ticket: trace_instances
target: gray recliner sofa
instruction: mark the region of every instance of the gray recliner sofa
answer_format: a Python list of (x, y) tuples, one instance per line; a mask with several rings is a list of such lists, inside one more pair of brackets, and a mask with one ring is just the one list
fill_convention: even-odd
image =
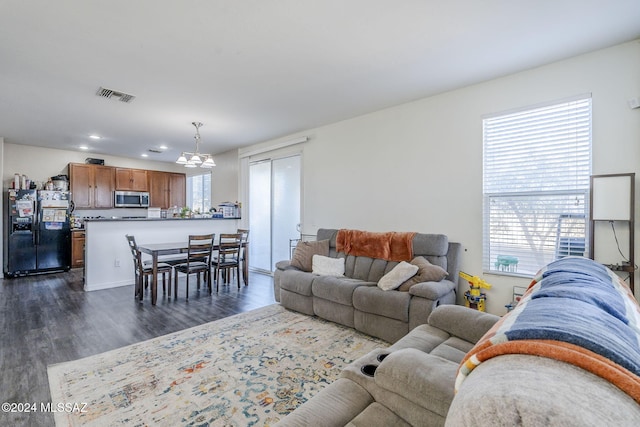
[(426, 324), (417, 327), (390, 347), (376, 349), (348, 365), (342, 372), (340, 378), (280, 421), (278, 427), (290, 427), (383, 426), (387, 427), (430, 426), (444, 426), (451, 402), (454, 398), (454, 382), (459, 363), (476, 342), (495, 324), (500, 317), (455, 305), (443, 305), (433, 311)]
[(419, 325), (426, 324), (433, 309), (442, 304), (455, 304), (461, 244), (448, 241), (447, 235), (416, 233), (412, 241), (413, 257), (422, 256), (432, 264), (442, 267), (448, 274), (446, 278), (438, 282), (425, 282), (416, 284), (407, 292), (395, 291), (384, 291), (377, 286), (378, 281), (399, 263), (362, 256), (347, 255), (336, 250), (337, 229), (318, 229), (317, 240), (329, 240), (329, 257), (345, 257), (345, 276), (322, 276), (299, 270), (288, 261), (279, 261), (274, 276), (274, 296), (284, 307), (310, 315), (314, 315), (350, 327), (392, 343), (398, 340)]

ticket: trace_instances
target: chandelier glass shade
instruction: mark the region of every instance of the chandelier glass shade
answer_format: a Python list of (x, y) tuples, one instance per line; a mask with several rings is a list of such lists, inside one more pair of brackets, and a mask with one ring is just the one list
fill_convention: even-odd
[(212, 168), (216, 165), (211, 154), (203, 154), (199, 152), (199, 147), (201, 140), (199, 128), (204, 125), (200, 122), (192, 122), (196, 130), (195, 138), (196, 144), (194, 152), (182, 152), (180, 156), (176, 161), (177, 164), (182, 164), (186, 167), (193, 168), (199, 166), (203, 168)]

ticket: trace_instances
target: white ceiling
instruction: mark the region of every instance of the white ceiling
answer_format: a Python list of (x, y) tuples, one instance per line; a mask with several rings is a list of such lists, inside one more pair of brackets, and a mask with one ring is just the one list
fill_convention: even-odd
[[(146, 152), (151, 160), (174, 161), (182, 150), (194, 151), (194, 121), (203, 121), (201, 153), (217, 153), (278, 137), (534, 67), (640, 37), (640, 0), (198, 0), (0, 0), (0, 134), (6, 142), (74, 150), (86, 143), (90, 158), (105, 154), (137, 158)], [(100, 86), (135, 95), (131, 104), (95, 96)], [(165, 144), (169, 148), (162, 154), (147, 152)], [(96, 142), (87, 137), (95, 133), (104, 137)]]

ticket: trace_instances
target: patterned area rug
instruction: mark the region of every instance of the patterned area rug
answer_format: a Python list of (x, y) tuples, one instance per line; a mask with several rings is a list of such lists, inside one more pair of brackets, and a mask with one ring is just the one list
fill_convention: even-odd
[[(142, 426), (146, 425), (199, 426), (270, 426), (336, 379), (344, 366), (375, 348), (386, 347), (387, 343), (330, 322), (285, 310), (278, 303), (270, 306), (79, 360), (48, 366), (48, 373), (53, 405), (66, 405), (77, 410), (70, 412), (55, 412), (56, 426)], [(86, 407), (74, 405), (86, 402)]]

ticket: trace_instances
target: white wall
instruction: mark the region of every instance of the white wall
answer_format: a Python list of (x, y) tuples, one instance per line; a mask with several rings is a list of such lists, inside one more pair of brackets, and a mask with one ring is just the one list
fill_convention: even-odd
[(239, 193), (238, 186), (239, 178), (238, 150), (232, 150), (227, 152), (215, 155), (216, 166), (212, 170), (212, 206), (217, 207), (220, 203), (227, 202), (234, 202), (239, 200)]
[[(482, 116), (488, 114), (560, 99), (584, 93), (593, 93), (593, 174), (633, 172), (640, 178), (640, 109), (630, 110), (626, 100), (640, 95), (640, 42), (635, 41), (524, 72), (442, 94), (292, 135), (287, 138), (303, 135), (310, 137), (310, 141), (304, 144), (304, 192), (303, 213), (305, 233), (313, 233), (320, 227), (363, 229), (373, 231), (416, 231), (430, 233), (444, 233), (464, 246), (462, 269), (473, 275), (482, 275)], [(512, 287), (527, 285), (530, 280), (485, 274), (484, 279), (495, 286), (488, 292), (487, 311), (504, 314), (504, 304), (511, 300)], [(279, 140), (267, 141), (276, 146)], [(640, 199), (636, 193), (636, 205)]]

